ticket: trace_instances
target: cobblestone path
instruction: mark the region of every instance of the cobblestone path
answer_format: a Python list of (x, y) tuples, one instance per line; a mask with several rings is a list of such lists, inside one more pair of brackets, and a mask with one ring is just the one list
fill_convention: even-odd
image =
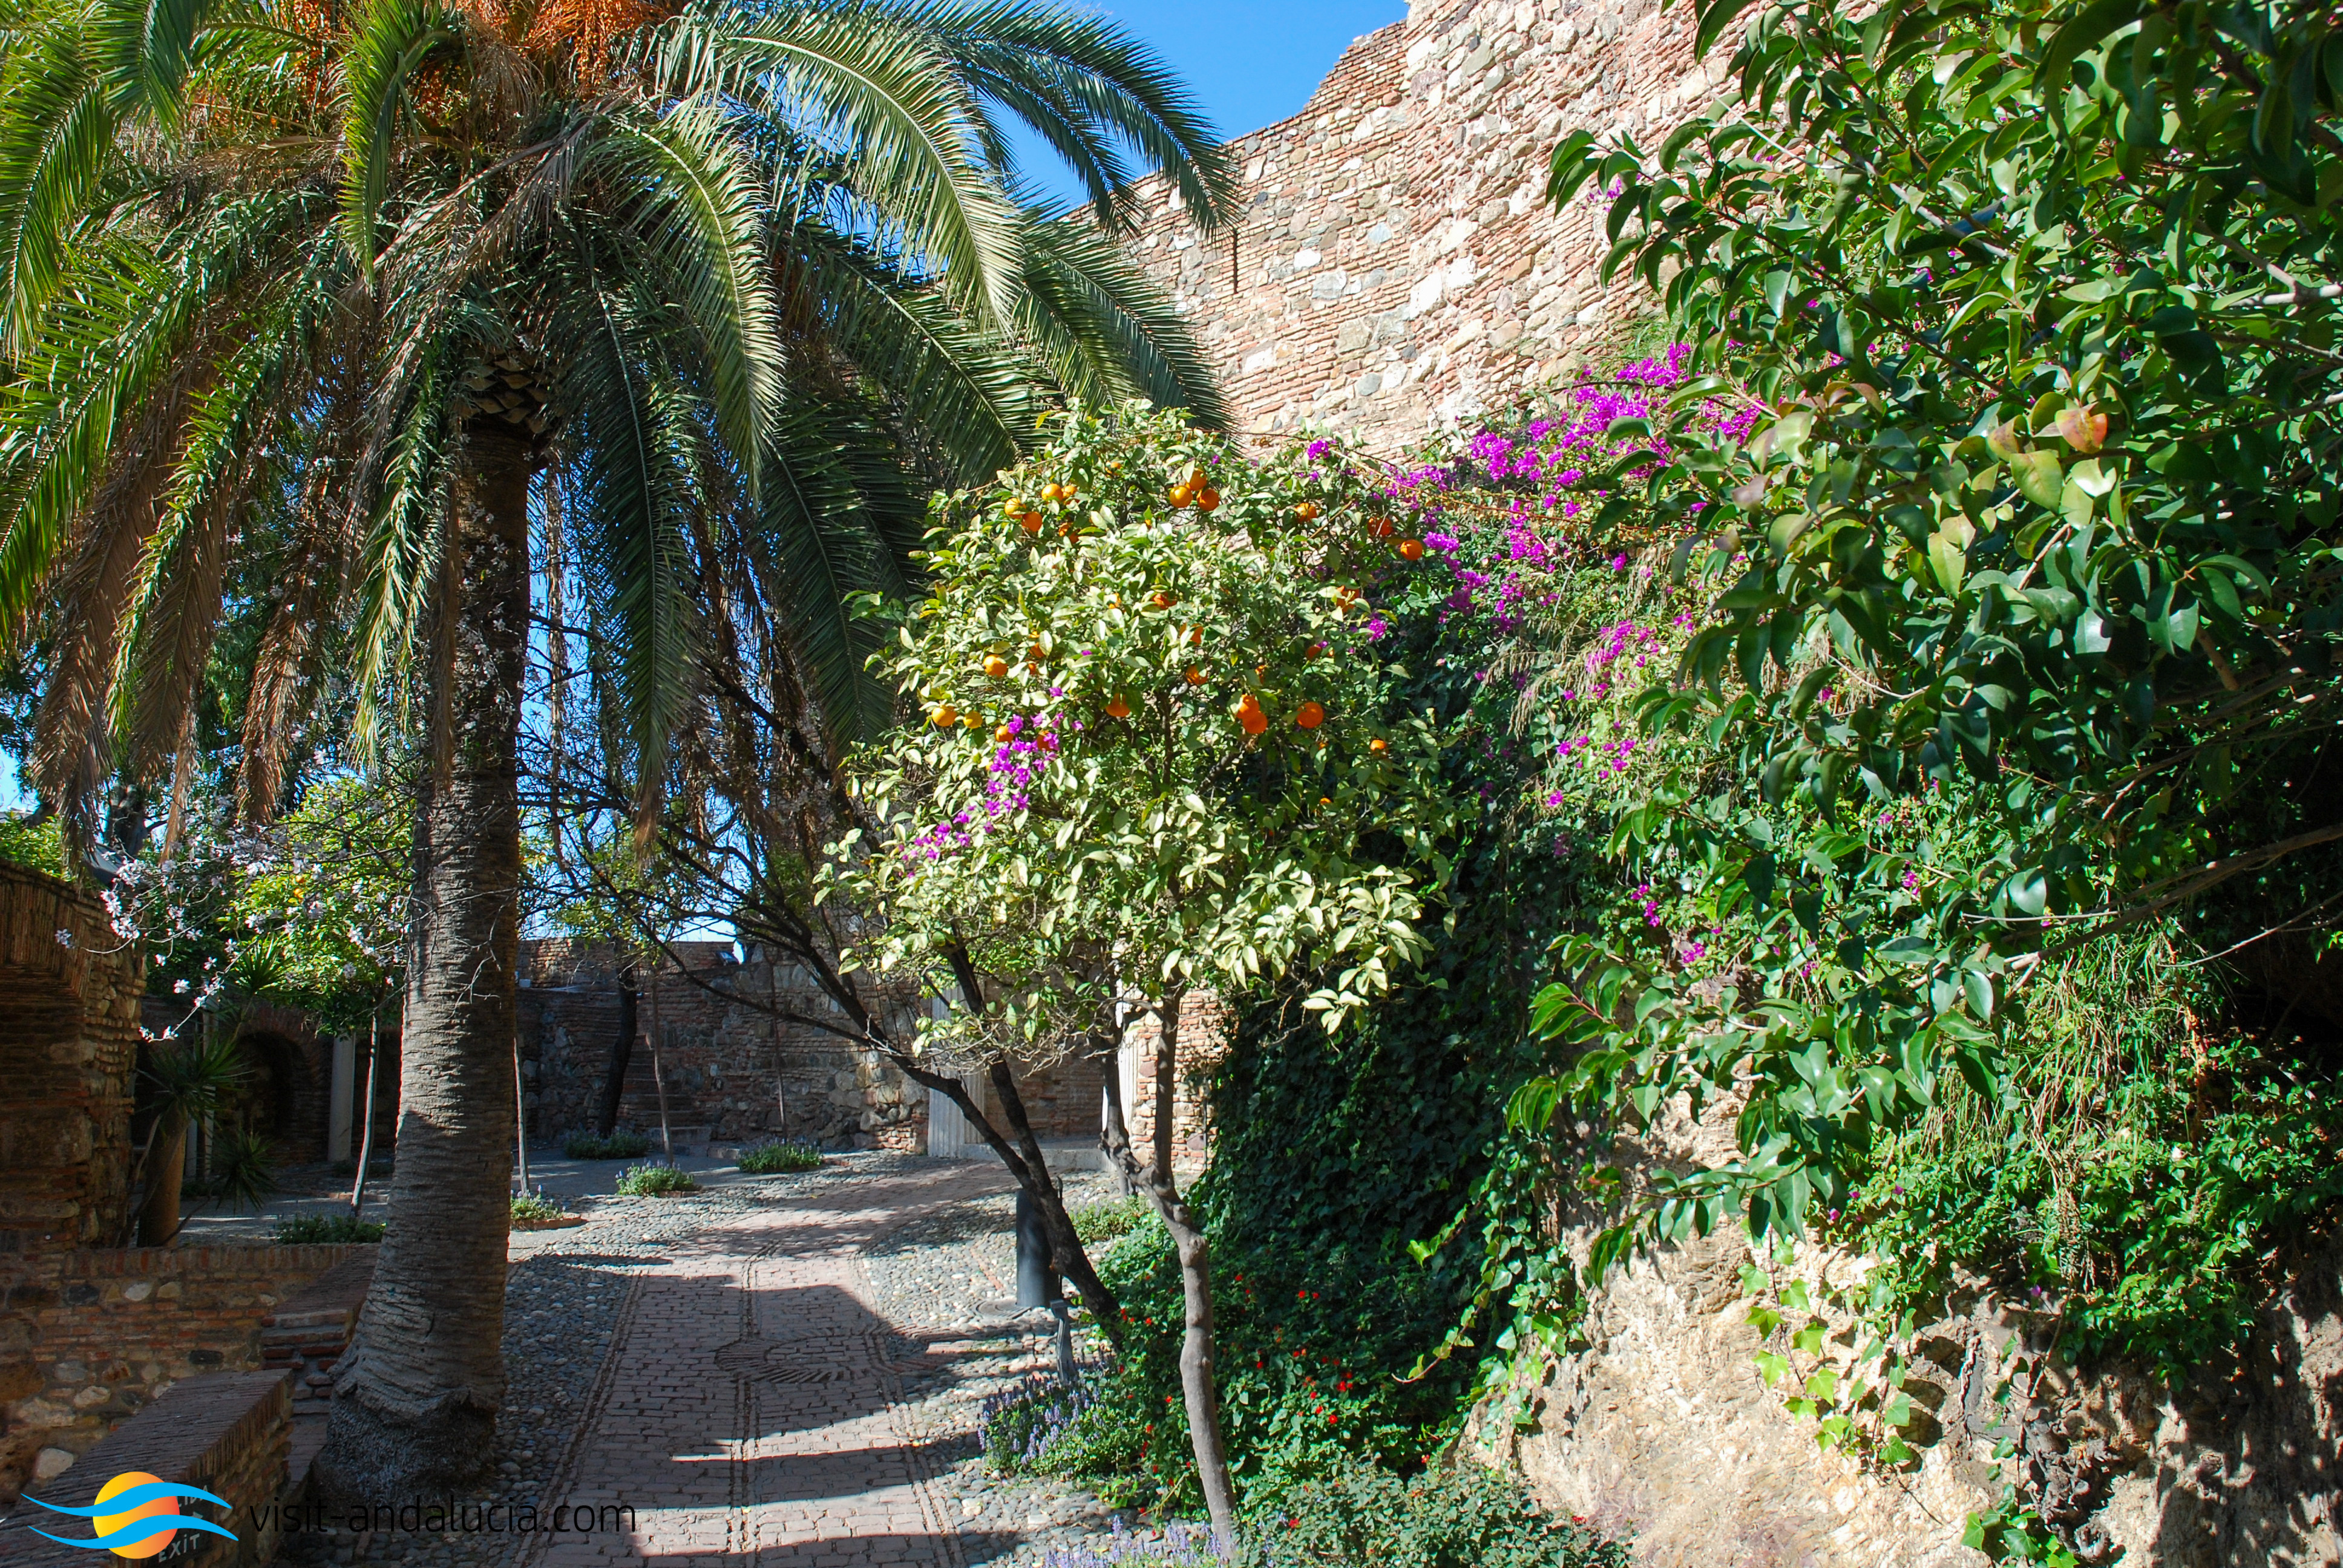
[(977, 1331), (900, 1330), (878, 1313), (863, 1252), (904, 1224), (1011, 1185), (998, 1165), (957, 1164), (838, 1184), (787, 1207), (730, 1211), (710, 1228), (665, 1248), (665, 1260), (638, 1274), (587, 1399), (576, 1438), (545, 1490), (547, 1505), (631, 1507), (633, 1529), (544, 1535), (528, 1568), (642, 1562), (668, 1568), (828, 1568), (866, 1563), (956, 1568), (997, 1555), (994, 1544), (962, 1529), (962, 1510), (942, 1473), (950, 1433), (930, 1429), (940, 1402), (921, 1397), (949, 1381), (955, 1361), (998, 1352)]

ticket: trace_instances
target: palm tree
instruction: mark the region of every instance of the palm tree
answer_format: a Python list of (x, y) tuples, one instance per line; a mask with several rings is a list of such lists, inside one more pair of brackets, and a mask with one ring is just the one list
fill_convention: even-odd
[[(1010, 458), (1051, 396), (1134, 392), (1213, 414), (1194, 347), (1109, 241), (1137, 208), (1132, 161), (1159, 169), (1201, 222), (1226, 216), (1233, 183), (1209, 131), (1158, 64), (1111, 25), (1025, 0), (713, 0), (679, 12), (661, 0), (36, 0), (17, 14), (0, 90), (0, 342), (13, 374), (0, 398), (0, 628), (42, 628), (53, 657), (35, 762), (51, 798), (82, 799), (116, 767), (142, 780), (189, 764), (188, 698), (210, 657), (230, 560), (265, 545), (273, 604), (245, 710), (242, 781), (248, 810), (266, 812), (282, 787), (283, 740), (323, 683), (347, 680), (361, 743), (410, 714), (427, 761), (415, 824), (417, 895), (390, 1231), (337, 1397), (321, 1475), (340, 1494), (383, 1497), (458, 1482), (487, 1462), (498, 1403), (520, 830), (516, 752), (536, 569), (568, 560), (589, 581), (618, 701), (597, 720), (630, 755), (641, 822), (654, 824), (677, 726), (689, 719), (699, 639), (723, 633), (723, 590), (689, 563), (737, 560), (787, 617), (833, 737), (876, 718), (846, 599), (883, 581), (917, 525), (921, 481), (980, 478)], [(1020, 201), (1011, 122), (1035, 127), (1091, 194), (1080, 218)]]

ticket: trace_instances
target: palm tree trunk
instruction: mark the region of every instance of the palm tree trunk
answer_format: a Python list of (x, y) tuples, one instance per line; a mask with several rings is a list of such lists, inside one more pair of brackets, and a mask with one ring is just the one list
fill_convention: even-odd
[(1214, 1327), (1210, 1248), (1200, 1219), (1179, 1191), (1172, 1171), (1177, 1070), (1178, 1019), (1184, 995), (1176, 989), (1159, 1004), (1153, 1158), (1142, 1166), (1131, 1142), (1121, 1101), (1120, 1074), (1110, 1061), (1106, 1074), (1106, 1111), (1102, 1141), (1129, 1181), (1147, 1193), (1172, 1239), (1182, 1282), (1185, 1322), (1180, 1366), (1193, 1454), (1213, 1535), (1220, 1551), (1231, 1551), (1236, 1536), (1233, 1490), (1219, 1416), (1214, 1370)]
[(528, 497), (535, 452), (521, 432), (484, 418), (470, 421), (453, 478), (431, 728), (435, 754), (417, 808), (416, 867), (418, 903), (403, 1028), (397, 1154), (388, 1200), (388, 1228), (352, 1348), (338, 1372), (327, 1443), (316, 1468), (328, 1499), (385, 1502), (463, 1485), (488, 1469), (505, 1381), (500, 1352), (507, 1272), (508, 1135), (516, 1113), (510, 1057), (514, 1029), (520, 859), (517, 743), (528, 600)]

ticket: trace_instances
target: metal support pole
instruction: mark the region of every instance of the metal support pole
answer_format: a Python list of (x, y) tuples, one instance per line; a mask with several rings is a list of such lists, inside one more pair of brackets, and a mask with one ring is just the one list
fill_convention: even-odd
[(1016, 1204), (1016, 1249), (1017, 1305), (1021, 1311), (1045, 1307), (1058, 1292), (1051, 1265), (1051, 1254), (1047, 1229), (1039, 1206), (1021, 1186)]

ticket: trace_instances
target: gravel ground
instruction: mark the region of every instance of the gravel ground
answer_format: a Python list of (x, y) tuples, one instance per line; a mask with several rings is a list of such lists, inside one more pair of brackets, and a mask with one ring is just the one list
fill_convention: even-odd
[[(1115, 1527), (1115, 1514), (1087, 1490), (1053, 1477), (998, 1476), (981, 1456), (980, 1406), (986, 1396), (1015, 1388), (1055, 1365), (1054, 1326), (1039, 1312), (1004, 1320), (998, 1310), (1014, 1296), (1014, 1192), (1006, 1192), (957, 1205), (951, 1211), (910, 1223), (864, 1257), (881, 1314), (903, 1328), (990, 1330), (996, 1353), (970, 1357), (957, 1365), (948, 1384), (911, 1404), (905, 1414), (911, 1429), (934, 1443), (939, 1470), (930, 1484), (948, 1517), (958, 1517), (970, 1563), (1041, 1563), (1053, 1549), (1102, 1545)], [(1062, 1190), (1071, 1211), (1120, 1197), (1119, 1183), (1104, 1171), (1066, 1171)], [(1080, 1349), (1086, 1359), (1097, 1347), (1086, 1342)]]
[[(1001, 1192), (910, 1223), (863, 1255), (879, 1311), (906, 1331), (957, 1331), (973, 1353), (905, 1392), (904, 1425), (938, 1462), (931, 1485), (943, 1513), (958, 1522), (970, 1563), (1040, 1563), (1053, 1548), (1101, 1545), (1115, 1529), (1114, 1516), (1084, 1490), (1051, 1479), (992, 1475), (980, 1455), (980, 1402), (1054, 1365), (1053, 1329), (1045, 1314), (1007, 1312), (1013, 1291), (1013, 1194)], [(585, 1198), (586, 1226), (515, 1235), (504, 1345), (509, 1393), (498, 1422), (498, 1483), (479, 1501), (544, 1507), (543, 1479), (557, 1473), (630, 1293), (631, 1277), (732, 1211), (785, 1204), (831, 1183), (930, 1167), (923, 1158), (874, 1151), (835, 1156), (818, 1172), (758, 1178), (711, 1172), (701, 1192), (666, 1199)], [(341, 1533), (288, 1537), (283, 1561), (311, 1564), (402, 1564), (406, 1568), (510, 1568), (523, 1550), (512, 1536), (387, 1533), (379, 1539)], [(1101, 1172), (1067, 1172), (1066, 1199), (1075, 1208), (1118, 1196), (1114, 1179)]]

